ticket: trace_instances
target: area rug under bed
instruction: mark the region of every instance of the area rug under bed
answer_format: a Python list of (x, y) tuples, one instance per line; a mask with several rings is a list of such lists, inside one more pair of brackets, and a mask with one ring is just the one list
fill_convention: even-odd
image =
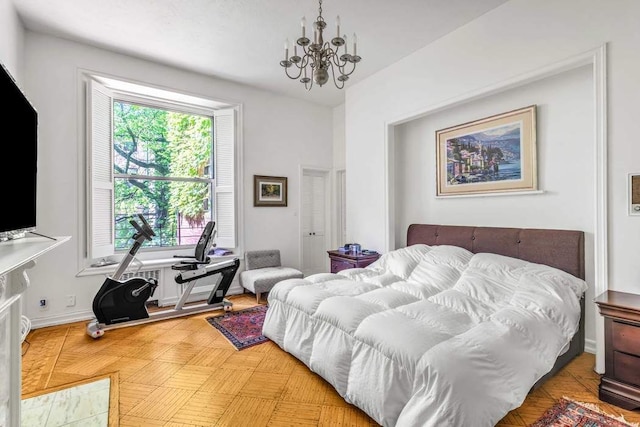
[(268, 306), (263, 305), (253, 307), (236, 311), (227, 312), (223, 315), (210, 317), (206, 319), (212, 326), (219, 330), (228, 341), (238, 350), (242, 350), (249, 347), (266, 342), (268, 339), (262, 333), (262, 329)]
[(566, 398), (561, 399), (530, 427), (606, 427), (639, 427), (638, 423), (629, 423), (622, 417), (617, 417), (604, 413), (597, 405), (593, 404), (579, 402)]

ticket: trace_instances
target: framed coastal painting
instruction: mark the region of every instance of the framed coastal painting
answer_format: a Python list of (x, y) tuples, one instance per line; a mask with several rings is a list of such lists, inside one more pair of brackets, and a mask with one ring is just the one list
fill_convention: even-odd
[(260, 175), (254, 175), (254, 206), (287, 206), (287, 177), (264, 176)]
[(436, 196), (477, 195), (499, 193), (533, 191), (537, 190), (536, 127), (536, 106), (532, 105), (520, 109), (499, 114), (436, 131), (437, 161)]

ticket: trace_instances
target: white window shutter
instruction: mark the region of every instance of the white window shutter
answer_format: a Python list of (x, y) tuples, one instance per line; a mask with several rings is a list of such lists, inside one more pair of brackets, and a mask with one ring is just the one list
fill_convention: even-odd
[(87, 150), (88, 179), (87, 192), (87, 205), (88, 209), (87, 218), (87, 258), (92, 259), (98, 259), (114, 254), (114, 191), (112, 143), (113, 95), (109, 90), (99, 83), (93, 80), (89, 80), (87, 94), (88, 121), (87, 128), (88, 139)]
[(236, 208), (235, 191), (235, 168), (236, 122), (234, 109), (215, 110), (214, 115), (214, 157), (215, 161), (214, 172), (215, 176), (214, 203), (217, 233), (216, 240), (217, 245), (224, 248), (236, 248), (236, 217), (235, 212)]

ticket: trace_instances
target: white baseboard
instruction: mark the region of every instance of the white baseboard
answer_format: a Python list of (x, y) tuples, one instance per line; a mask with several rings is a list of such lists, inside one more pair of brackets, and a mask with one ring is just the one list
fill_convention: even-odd
[[(30, 318), (31, 324), (31, 328), (35, 329), (52, 326), (56, 326), (71, 323), (95, 319), (95, 314), (89, 310), (82, 311), (76, 311), (76, 312), (37, 318)], [(238, 283), (234, 281), (226, 294), (227, 296), (241, 294), (245, 291)], [(206, 299), (210, 293), (206, 292), (204, 293), (195, 293), (192, 295), (194, 300), (199, 300)], [(165, 301), (165, 306), (175, 305), (179, 299), (177, 297)]]
[(585, 347), (584, 351), (590, 353), (595, 354), (596, 352), (596, 344), (595, 340), (587, 339), (585, 339)]
[(56, 315), (52, 316), (35, 318), (30, 318), (31, 324), (31, 328), (34, 329), (71, 323), (82, 321), (92, 320), (96, 317), (93, 312), (89, 310), (84, 310), (86, 311), (81, 311), (65, 314)]

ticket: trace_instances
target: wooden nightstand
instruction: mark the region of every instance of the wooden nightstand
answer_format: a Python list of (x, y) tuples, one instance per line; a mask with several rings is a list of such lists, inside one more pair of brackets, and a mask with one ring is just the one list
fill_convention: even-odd
[(335, 250), (327, 251), (331, 262), (331, 273), (336, 273), (342, 270), (352, 268), (363, 268), (369, 265), (375, 261), (380, 257), (379, 253), (366, 255), (360, 254), (355, 254), (347, 252), (342, 252)]
[(640, 295), (614, 291), (607, 291), (596, 298), (595, 302), (605, 319), (605, 373), (601, 378), (599, 389), (599, 398), (604, 401), (628, 410), (640, 408)]

